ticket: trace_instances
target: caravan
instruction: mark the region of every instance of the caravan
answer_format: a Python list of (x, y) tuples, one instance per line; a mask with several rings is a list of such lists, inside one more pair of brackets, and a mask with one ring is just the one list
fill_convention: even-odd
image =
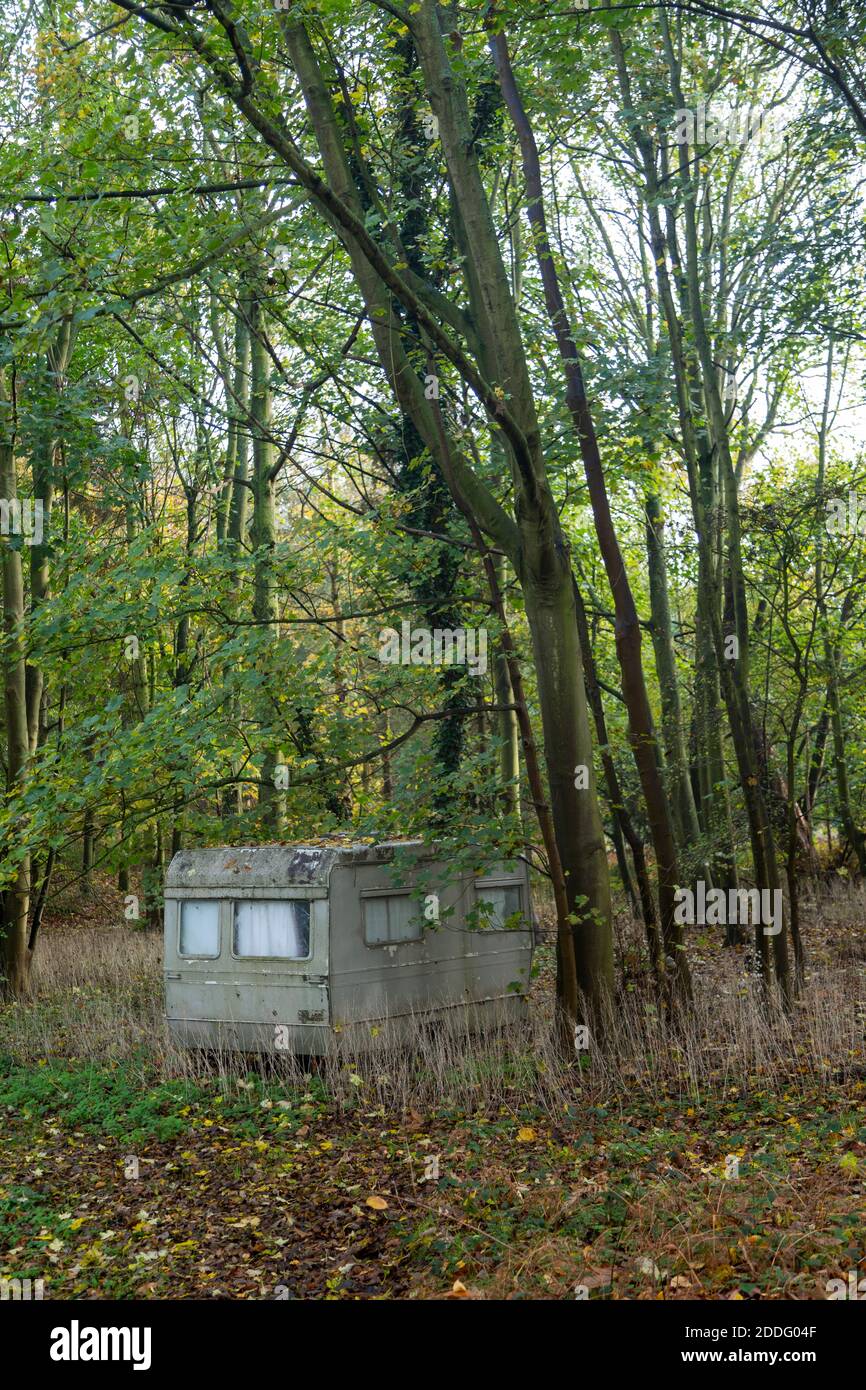
[(170, 862), (165, 885), (165, 999), (169, 1031), (183, 1046), (317, 1056), (329, 1051), (335, 1033), (347, 1032), (361, 1041), (386, 1022), (404, 1032), (415, 1018), (451, 1016), (471, 1028), (526, 1015), (533, 940), (528, 874), (525, 863), (486, 865), (480, 870), (457, 869), (419, 842), (394, 841), (376, 845), (324, 841), (308, 844), (183, 850)]

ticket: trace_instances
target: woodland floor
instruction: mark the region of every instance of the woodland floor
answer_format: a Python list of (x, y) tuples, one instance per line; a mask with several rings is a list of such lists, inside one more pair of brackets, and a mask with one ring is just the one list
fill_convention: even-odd
[[(581, 1284), (592, 1298), (825, 1298), (827, 1279), (866, 1272), (863, 1230), (866, 1201), (866, 1053), (862, 1046), (863, 933), (837, 896), (807, 919), (811, 992), (828, 997), (825, 1057), (812, 1044), (791, 1040), (788, 1062), (770, 1059), (736, 1075), (728, 1061), (697, 1076), (693, 1055), (655, 1074), (631, 1055), (616, 1078), (584, 1072), (552, 1089), (541, 1062), (527, 1082), (526, 1058), (489, 1085), (483, 1076), (430, 1103), (405, 1090), (388, 1101), (388, 1079), (349, 1070), (339, 1097), (323, 1076), (269, 1077), (256, 1073), (177, 1075), (153, 1045), (158, 1017), (158, 943), (116, 923), (116, 905), (107, 891), (80, 916), (49, 920), (42, 945), (48, 960), (56, 941), (83, 945), (93, 935), (120, 941), (126, 973), (71, 985), (49, 971), (33, 1005), (0, 1010), (0, 1276), (44, 1278), (46, 1298), (572, 1298)], [(713, 1000), (742, 990), (743, 954), (699, 939), (691, 952), (699, 992)], [(833, 1032), (841, 1007), (826, 982), (842, 980), (854, 1032)], [(724, 1176), (727, 1155), (740, 1157), (737, 1179)], [(115, 1046), (98, 1029), (108, 1025), (124, 1033)], [(550, 990), (546, 967), (535, 988)]]

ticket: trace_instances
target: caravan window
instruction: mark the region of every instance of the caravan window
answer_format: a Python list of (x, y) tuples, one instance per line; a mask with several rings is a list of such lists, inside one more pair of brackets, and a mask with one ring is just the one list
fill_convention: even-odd
[(220, 953), (219, 902), (215, 900), (197, 900), (190, 899), (181, 901), (178, 954), (185, 957), (199, 957), (216, 958)]
[(310, 954), (310, 899), (292, 899), (288, 900), (254, 900), (236, 901), (233, 906), (233, 953), (236, 957), (257, 958), (308, 959)]
[(423, 923), (420, 905), (409, 893), (370, 896), (363, 899), (365, 941), (368, 946), (419, 940), (423, 934)]
[(495, 885), (476, 884), (475, 890), (477, 927), (495, 930), (511, 929), (525, 925), (522, 919), (521, 884)]

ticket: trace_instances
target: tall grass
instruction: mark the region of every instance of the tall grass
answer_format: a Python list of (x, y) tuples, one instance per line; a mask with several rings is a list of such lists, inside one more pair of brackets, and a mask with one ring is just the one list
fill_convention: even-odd
[[(390, 1112), (446, 1107), (461, 1112), (532, 1109), (556, 1116), (587, 1101), (614, 1104), (639, 1094), (654, 1098), (673, 1095), (697, 1103), (708, 1088), (793, 1087), (814, 1087), (816, 1078), (866, 1075), (864, 980), (866, 961), (863, 933), (852, 924), (866, 921), (866, 886), (814, 890), (803, 898), (807, 943), (809, 921), (830, 924), (829, 948), (811, 964), (806, 990), (791, 1017), (766, 1015), (757, 981), (744, 970), (744, 952), (721, 950), (717, 933), (696, 931), (691, 944), (695, 982), (695, 1006), (673, 1031), (659, 1016), (646, 975), (625, 964), (604, 1047), (593, 1044), (570, 1063), (555, 1048), (551, 1000), (551, 945), (540, 946), (541, 975), (536, 984), (530, 1021), (471, 1036), (450, 1016), (434, 1025), (418, 1017), (409, 1037), (385, 1021), (376, 1035), (349, 1030), (331, 1037), (328, 1055), (307, 1064), (281, 1054), (262, 1058), (181, 1050), (169, 1037), (163, 1020), (161, 938), (131, 929), (66, 928), (45, 931), (35, 972), (35, 996), (31, 1002), (4, 1005), (0, 1011), (0, 1049), (20, 1064), (51, 1057), (133, 1062), (141, 1067), (143, 1084), (157, 1077), (211, 1077), (230, 1087), (255, 1068), (292, 1091), (315, 1069), (335, 1107), (356, 1103)], [(640, 961), (640, 929), (630, 921), (619, 924), (622, 961)]]

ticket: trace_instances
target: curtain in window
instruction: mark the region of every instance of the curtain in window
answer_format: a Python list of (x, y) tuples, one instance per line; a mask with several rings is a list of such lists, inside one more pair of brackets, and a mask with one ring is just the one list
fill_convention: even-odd
[(179, 940), (179, 954), (186, 957), (199, 956), (216, 957), (220, 951), (219, 928), (219, 902), (212, 900), (182, 900), (181, 905), (181, 918)]
[(234, 905), (233, 950), (237, 957), (270, 957), (301, 959), (309, 956), (310, 923), (310, 900), (295, 899), (283, 901), (237, 901)]
[(364, 899), (365, 937), (367, 944), (371, 945), (421, 939), (423, 931), (420, 904), (409, 894), (386, 895)]
[(484, 887), (476, 887), (476, 898), (481, 926), (488, 929), (502, 930), (510, 918), (521, 911), (521, 898), (519, 885), (514, 886)]
[(388, 941), (388, 902), (386, 898), (365, 899), (364, 906), (366, 933), (367, 944), (380, 944)]

